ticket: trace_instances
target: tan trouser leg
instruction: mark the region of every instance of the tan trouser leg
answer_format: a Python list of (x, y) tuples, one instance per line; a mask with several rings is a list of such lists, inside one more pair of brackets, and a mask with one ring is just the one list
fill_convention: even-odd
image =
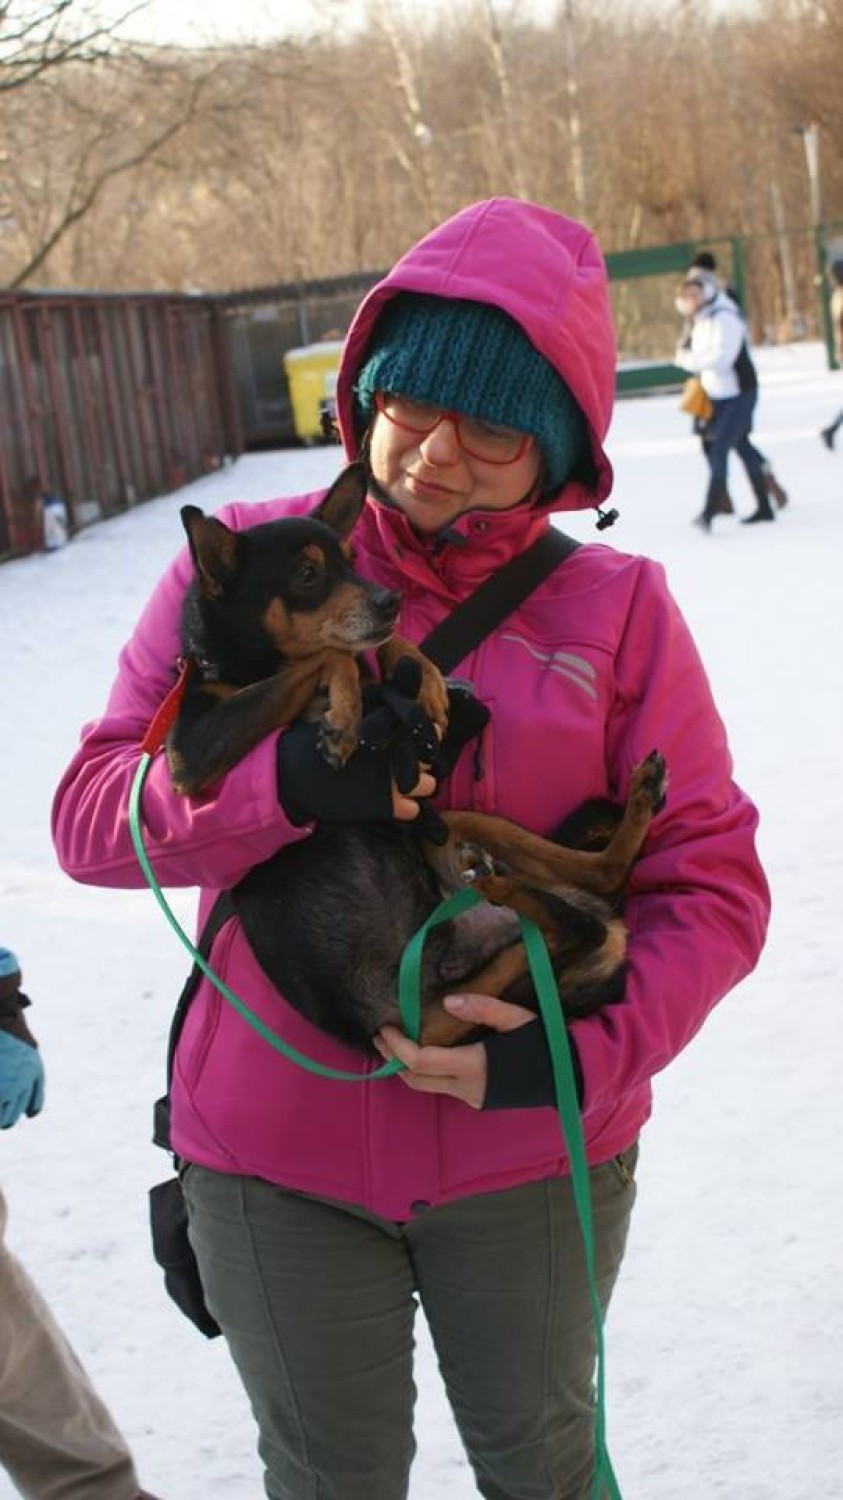
[(0, 1461), (26, 1500), (135, 1500), (141, 1487), (125, 1442), (35, 1285), (5, 1245), (6, 1203), (0, 1191)]

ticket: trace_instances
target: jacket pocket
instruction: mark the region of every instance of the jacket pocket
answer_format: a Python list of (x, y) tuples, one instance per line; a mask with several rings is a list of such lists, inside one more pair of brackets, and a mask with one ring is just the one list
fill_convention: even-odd
[(612, 1169), (620, 1184), (625, 1188), (636, 1187), (636, 1171), (639, 1153), (639, 1145), (637, 1141), (633, 1145), (612, 1158), (608, 1164)]

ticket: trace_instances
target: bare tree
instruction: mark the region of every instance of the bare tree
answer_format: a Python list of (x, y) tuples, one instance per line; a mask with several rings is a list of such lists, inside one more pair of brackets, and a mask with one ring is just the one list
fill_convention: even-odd
[(102, 64), (82, 77), (78, 65), (30, 84), (19, 107), (8, 113), (7, 132), (12, 146), (5, 164), (7, 195), (13, 207), (20, 258), (6, 279), (11, 288), (24, 285), (39, 273), (64, 239), (92, 212), (113, 179), (131, 173), (161, 154), (196, 116), (218, 65), (211, 60), (190, 72), (165, 58), (134, 55), (113, 62), (106, 75), (101, 73)]
[[(270, 45), (178, 52), (143, 51), (75, 30), (82, 51), (68, 60), (54, 27), (69, 25), (74, 0), (43, 0), (38, 45), (55, 63), (37, 70), (36, 34), (9, 20), (37, 14), (24, 0), (0, 0), (0, 77), (26, 80), (0, 91), (5, 160), (0, 160), (0, 275), (17, 284), (46, 279), (55, 284), (218, 289), (328, 276), (385, 266), (434, 222), (475, 198), (512, 192), (587, 218), (607, 251), (741, 234), (747, 245), (751, 308), (762, 326), (777, 327), (789, 307), (813, 304), (809, 187), (799, 126), (818, 125), (825, 217), (843, 217), (843, 92), (839, 86), (843, 15), (838, 0), (762, 0), (736, 13), (681, 0), (657, 8), (647, 0), (574, 0), (557, 0), (557, 12), (539, 19), (518, 0), (477, 0), (461, 7), (434, 0), (411, 16), (380, 0), (352, 27), (332, 8), (321, 31)], [(652, 317), (630, 292), (630, 328)]]
[(23, 88), (69, 64), (97, 62), (114, 50), (116, 36), (126, 20), (144, 8), (143, 4), (131, 6), (115, 21), (107, 25), (89, 21), (77, 0), (44, 0), (41, 4), (26, 0), (3, 0), (0, 4), (0, 93)]

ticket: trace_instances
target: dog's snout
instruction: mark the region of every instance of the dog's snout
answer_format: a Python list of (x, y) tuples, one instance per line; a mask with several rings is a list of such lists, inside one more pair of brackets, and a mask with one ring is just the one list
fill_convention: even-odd
[(401, 594), (397, 591), (384, 588), (376, 588), (372, 596), (372, 602), (373, 606), (380, 616), (386, 620), (394, 620), (397, 616), (401, 601)]

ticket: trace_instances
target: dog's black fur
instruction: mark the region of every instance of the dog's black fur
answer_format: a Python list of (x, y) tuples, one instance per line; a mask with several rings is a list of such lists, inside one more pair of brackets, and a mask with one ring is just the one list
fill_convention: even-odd
[[(636, 769), (625, 808), (600, 798), (583, 806), (546, 840), (497, 817), (465, 812), (443, 814), (450, 836), (443, 847), (426, 844), (412, 824), (320, 824), (309, 837), (286, 847), (251, 872), (234, 891), (236, 907), (250, 945), (269, 978), (291, 1003), (322, 1029), (349, 1042), (365, 1046), (385, 1022), (398, 1023), (398, 971), (405, 944), (444, 897), (472, 878), (488, 900), (430, 931), (422, 960), (423, 1041), (451, 1044), (471, 1030), (441, 1009), (442, 995), (467, 988), (530, 1004), (532, 994), (515, 913), (521, 911), (540, 923), (554, 962), (566, 1015), (582, 1015), (619, 998), (624, 984), (625, 931), (620, 911), (626, 878), (664, 794), (665, 767), (656, 751)], [(170, 761), (176, 789), (194, 795), (220, 776), (269, 730), (300, 716), (316, 701), (322, 719), (322, 752), (338, 766), (354, 751), (361, 713), (357, 653), (385, 640), (397, 615), (399, 597), (356, 576), (343, 549), (365, 496), (365, 474), (354, 465), (345, 471), (312, 518), (280, 520), (235, 534), (190, 506), (182, 512), (198, 574), (185, 603), (183, 648), (196, 664), (193, 684), (169, 740)], [(441, 728), (448, 696), (440, 675), (415, 648), (390, 638), (382, 664), (385, 671), (403, 654), (412, 654), (424, 668), (420, 702)]]

